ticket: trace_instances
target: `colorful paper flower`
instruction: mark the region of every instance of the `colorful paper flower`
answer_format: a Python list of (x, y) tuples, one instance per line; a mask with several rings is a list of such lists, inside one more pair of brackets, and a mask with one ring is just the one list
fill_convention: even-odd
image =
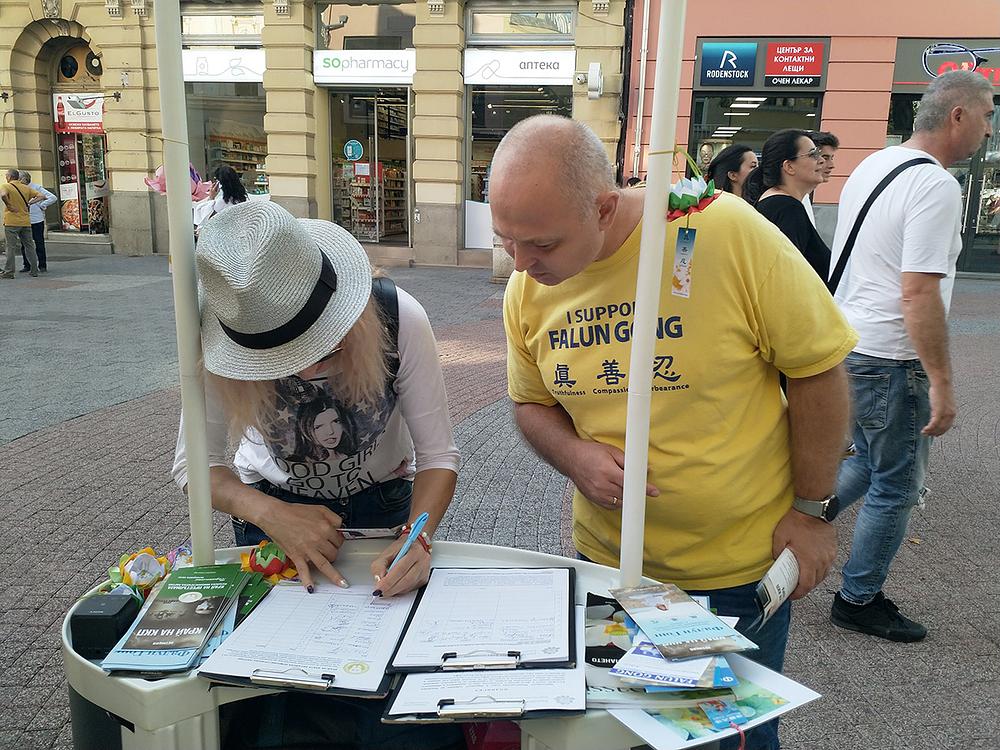
[(117, 565), (109, 569), (108, 573), (110, 582), (115, 585), (123, 584), (129, 587), (139, 595), (145, 598), (154, 585), (164, 578), (170, 570), (170, 564), (165, 556), (157, 556), (152, 548), (148, 547), (134, 553), (122, 555)]
[[(193, 166), (189, 164), (189, 172), (191, 183), (191, 190), (192, 200), (197, 201), (203, 200), (209, 195), (211, 188), (211, 182), (203, 181), (199, 173)], [(162, 194), (166, 194), (166, 178), (165, 171), (162, 165), (156, 169), (153, 178), (145, 177), (144, 181), (148, 188)]]
[(683, 178), (673, 186), (669, 195), (667, 220), (670, 221), (702, 211), (718, 197), (715, 190), (714, 180), (710, 180), (706, 183), (703, 177), (698, 176), (693, 178)]
[(296, 576), (297, 572), (293, 564), (284, 551), (277, 544), (265, 539), (247, 553), (241, 554), (242, 570), (261, 573), (272, 585), (283, 579), (288, 579)]

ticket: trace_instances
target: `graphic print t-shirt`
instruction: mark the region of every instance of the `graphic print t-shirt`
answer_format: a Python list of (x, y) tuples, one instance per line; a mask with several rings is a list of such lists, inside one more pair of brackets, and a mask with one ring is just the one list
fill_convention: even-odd
[[(654, 359), (643, 365), (653, 369), (648, 479), (662, 494), (646, 503), (644, 573), (685, 588), (709, 590), (757, 581), (771, 562), (771, 537), (778, 520), (791, 507), (792, 489), (788, 423), (778, 380), (779, 369), (792, 378), (813, 376), (832, 368), (848, 354), (857, 339), (817, 275), (780, 231), (739, 198), (723, 194), (703, 213), (690, 217), (696, 236), (687, 279), (675, 285), (675, 251), (679, 221), (668, 224)], [(512, 276), (506, 291), (504, 313), (508, 342), (509, 395), (516, 403), (560, 404), (572, 418), (578, 437), (623, 449), (629, 373), (640, 364), (629, 361), (641, 226), (617, 252), (556, 287), (545, 287), (519, 272)], [(617, 565), (622, 513), (597, 507), (577, 493), (574, 499), (574, 541), (578, 550), (601, 563)]]
[[(375, 404), (347, 408), (335, 385), (324, 376), (307, 381), (293, 375), (277, 382), (275, 430), (265, 438), (254, 429), (247, 430), (232, 461), (241, 480), (248, 485), (263, 479), (301, 496), (337, 500), (397, 477), (411, 478), (416, 471), (443, 467), (457, 472), (460, 458), (454, 443), (436, 345), (425, 311), (413, 297), (397, 287), (399, 302), (399, 371), (394, 388), (388, 389)], [(219, 399), (211, 388), (206, 388), (210, 466), (226, 466), (226, 423)], [(180, 430), (173, 472), (174, 480), (183, 488), (187, 483), (184, 431)]]

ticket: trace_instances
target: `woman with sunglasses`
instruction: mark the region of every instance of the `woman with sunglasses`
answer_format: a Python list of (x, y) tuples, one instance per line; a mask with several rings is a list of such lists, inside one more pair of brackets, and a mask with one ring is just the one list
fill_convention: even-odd
[[(431, 536), (452, 499), (459, 465), (434, 337), (421, 304), (386, 279), (375, 279), (365, 251), (347, 231), (329, 222), (295, 218), (275, 203), (252, 201), (235, 204), (206, 224), (197, 247), (213, 505), (232, 517), (237, 545), (254, 545), (266, 537), (282, 547), (294, 563), (304, 585), (311, 590), (317, 572), (343, 588), (350, 585), (334, 566), (344, 538), (339, 528), (387, 528), (410, 522), (427, 511), (426, 533)], [(429, 544), (416, 544), (390, 572), (387, 567), (404, 541), (394, 540), (371, 566), (374, 584), (386, 597), (412, 590), (427, 582), (430, 565)], [(180, 432), (172, 475), (183, 489), (188, 484), (184, 435)], [(238, 443), (234, 462), (226, 459), (227, 433)]]
[(831, 252), (811, 222), (803, 201), (823, 180), (823, 158), (819, 148), (815, 145), (804, 130), (786, 129), (775, 133), (764, 143), (758, 168), (748, 176), (745, 187), (745, 197), (763, 215), (785, 234), (825, 283), (829, 275)]

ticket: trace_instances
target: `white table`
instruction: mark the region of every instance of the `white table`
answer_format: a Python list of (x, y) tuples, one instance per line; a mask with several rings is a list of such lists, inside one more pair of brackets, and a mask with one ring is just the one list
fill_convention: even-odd
[[(255, 697), (276, 691), (258, 688), (209, 687), (208, 682), (189, 673), (152, 681), (136, 678), (110, 677), (96, 664), (81, 657), (72, 650), (68, 614), (63, 626), (63, 657), (68, 682), (83, 698), (134, 725), (134, 731), (122, 728), (122, 750), (216, 750), (220, 744), (218, 706)], [(585, 604), (586, 592), (604, 593), (619, 583), (617, 569), (563, 557), (509, 548), (451, 542), (434, 542), (433, 563), (438, 566), (509, 567), (573, 566), (577, 569), (576, 604)], [(521, 722), (523, 750), (610, 750), (638, 745), (643, 742), (602, 710), (588, 710), (585, 715), (561, 719), (538, 719)], [(384, 547), (384, 540), (347, 541), (337, 562), (338, 569), (351, 581), (367, 586), (371, 561)], [(240, 548), (217, 550), (217, 562), (238, 562)]]

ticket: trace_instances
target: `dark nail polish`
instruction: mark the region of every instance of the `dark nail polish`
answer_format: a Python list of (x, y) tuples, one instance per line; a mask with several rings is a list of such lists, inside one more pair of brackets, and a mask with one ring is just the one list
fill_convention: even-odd
[(381, 597), (384, 593), (380, 590), (377, 589), (372, 592), (372, 597)]
[(313, 585), (309, 585), (305, 588), (307, 588), (307, 592), (310, 594), (313, 594), (314, 592), (314, 587)]

